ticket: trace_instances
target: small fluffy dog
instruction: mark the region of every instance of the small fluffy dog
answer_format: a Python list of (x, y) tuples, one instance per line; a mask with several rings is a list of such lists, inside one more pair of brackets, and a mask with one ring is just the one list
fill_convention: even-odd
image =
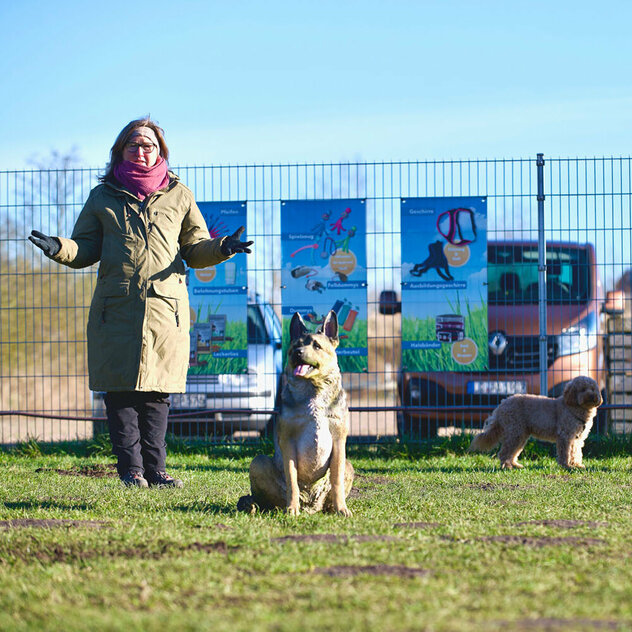
[(468, 451), (488, 451), (500, 442), (502, 444), (498, 455), (503, 468), (523, 468), (517, 460), (530, 436), (557, 443), (557, 462), (565, 468), (582, 467), (582, 450), (585, 439), (591, 430), (597, 407), (603, 402), (597, 383), (589, 377), (580, 376), (573, 379), (566, 386), (562, 395), (557, 398), (526, 394), (514, 395), (502, 401), (486, 421), (482, 432), (473, 439)]
[(289, 515), (298, 515), (301, 509), (310, 514), (324, 509), (348, 516), (352, 515), (346, 505), (346, 499), (351, 489), (354, 473), (352, 465), (346, 460), (345, 447), (349, 424), (349, 414), (335, 350), (338, 345), (338, 323), (336, 313), (331, 310), (316, 333), (310, 334), (298, 312), (294, 314), (290, 326), (290, 343), (281, 398), (281, 412), (277, 420), (274, 433), (275, 454), (273, 458), (259, 454), (252, 462), (250, 468), (251, 495), (239, 498), (238, 510), (254, 512), (257, 506), (262, 509), (285, 508)]

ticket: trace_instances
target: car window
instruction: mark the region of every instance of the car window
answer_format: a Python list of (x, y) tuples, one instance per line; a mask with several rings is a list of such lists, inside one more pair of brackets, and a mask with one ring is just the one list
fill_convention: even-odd
[[(498, 245), (490, 244), (488, 250), (488, 304), (537, 304), (539, 288), (538, 263), (538, 253), (536, 245)], [(591, 277), (587, 249), (556, 246), (547, 246), (547, 301), (552, 304), (573, 304), (587, 302), (591, 295)]]

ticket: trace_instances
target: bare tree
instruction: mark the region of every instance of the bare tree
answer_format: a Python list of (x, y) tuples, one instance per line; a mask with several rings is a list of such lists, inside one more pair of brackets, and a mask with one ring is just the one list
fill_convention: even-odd
[[(24, 191), (25, 199), (25, 207), (30, 206), (31, 213), (35, 213), (35, 205), (48, 212), (48, 231), (57, 234), (63, 234), (69, 209), (75, 200), (78, 184), (74, 169), (80, 166), (81, 160), (78, 148), (74, 146), (65, 152), (53, 149), (47, 156), (32, 155), (27, 162), (37, 170), (31, 173), (31, 191)], [(29, 193), (31, 197), (31, 204), (27, 204), (26, 197)]]

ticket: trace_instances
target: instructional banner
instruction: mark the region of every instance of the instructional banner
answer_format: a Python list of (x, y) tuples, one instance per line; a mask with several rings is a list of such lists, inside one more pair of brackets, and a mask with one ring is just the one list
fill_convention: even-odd
[[(206, 375), (230, 373), (244, 373), (247, 369), (247, 254), (241, 253), (218, 265), (200, 269), (188, 269), (187, 276), (191, 317), (189, 375)], [(203, 215), (212, 238), (222, 237), (233, 233), (241, 226), (247, 226), (246, 202), (199, 202), (198, 205)], [(240, 239), (247, 240), (245, 232)]]
[(487, 271), (487, 199), (483, 197), (452, 197), (448, 198), (401, 198), (402, 278), (402, 365), (405, 371), (482, 371), (488, 368)]
[(340, 342), (337, 352), (341, 371), (358, 372), (368, 370), (366, 227), (366, 202), (360, 198), (310, 201), (281, 201), (283, 345), (286, 350), (289, 343), (289, 324), (294, 312), (299, 312), (308, 327), (314, 332), (330, 310), (334, 310), (338, 317)]

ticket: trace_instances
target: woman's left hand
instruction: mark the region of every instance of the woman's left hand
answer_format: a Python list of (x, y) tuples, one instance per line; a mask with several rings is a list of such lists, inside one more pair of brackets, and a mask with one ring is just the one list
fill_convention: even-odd
[(245, 230), (245, 226), (241, 226), (237, 231), (231, 235), (226, 237), (222, 243), (220, 249), (223, 254), (228, 256), (239, 253), (251, 253), (250, 247), (253, 243), (253, 241), (247, 241), (243, 242), (239, 239)]

